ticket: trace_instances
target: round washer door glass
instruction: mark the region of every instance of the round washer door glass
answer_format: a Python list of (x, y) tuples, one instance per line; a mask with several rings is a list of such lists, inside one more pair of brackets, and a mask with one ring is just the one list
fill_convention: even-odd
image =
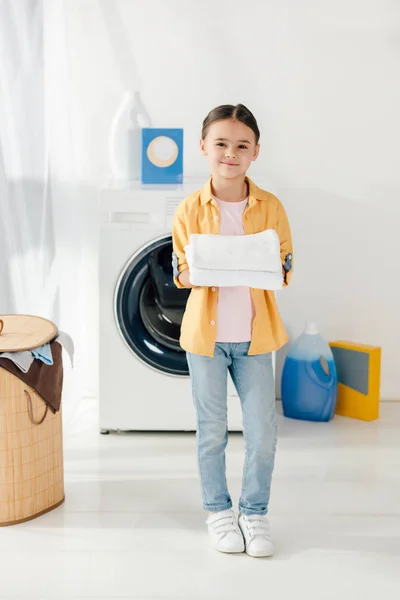
[(177, 289), (173, 281), (172, 258), (172, 236), (164, 236), (150, 242), (133, 255), (123, 269), (116, 287), (114, 303), (117, 326), (124, 340), (133, 353), (149, 366), (161, 372), (178, 376), (185, 376), (189, 374), (185, 353), (180, 346), (179, 342), (181, 322), (190, 290)]

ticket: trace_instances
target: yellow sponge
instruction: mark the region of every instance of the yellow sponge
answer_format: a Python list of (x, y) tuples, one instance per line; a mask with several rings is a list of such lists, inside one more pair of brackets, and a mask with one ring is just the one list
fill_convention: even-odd
[(380, 388), (381, 348), (344, 341), (335, 341), (330, 343), (336, 365), (338, 377), (338, 396), (335, 414), (368, 421), (376, 420), (379, 416)]

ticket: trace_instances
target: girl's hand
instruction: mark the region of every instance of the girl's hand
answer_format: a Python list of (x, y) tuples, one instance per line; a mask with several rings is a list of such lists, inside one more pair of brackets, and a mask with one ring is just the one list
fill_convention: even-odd
[(179, 276), (178, 278), (181, 284), (187, 288), (195, 288), (199, 286), (193, 286), (190, 282), (190, 274), (189, 269), (185, 269), (187, 270), (182, 271)]

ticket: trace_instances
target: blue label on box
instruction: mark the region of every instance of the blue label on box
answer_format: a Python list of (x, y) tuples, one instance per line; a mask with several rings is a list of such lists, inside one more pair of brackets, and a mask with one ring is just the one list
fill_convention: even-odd
[(141, 179), (143, 184), (171, 184), (182, 183), (183, 179), (183, 129), (149, 128), (142, 128), (142, 164)]

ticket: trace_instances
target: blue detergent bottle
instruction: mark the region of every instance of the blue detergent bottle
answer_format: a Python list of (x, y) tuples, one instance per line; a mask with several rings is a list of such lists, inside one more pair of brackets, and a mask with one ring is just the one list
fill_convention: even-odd
[(315, 323), (307, 323), (304, 333), (295, 341), (286, 358), (283, 369), (281, 384), (281, 393), (283, 412), (286, 417), (297, 419), (324, 422), (331, 420), (334, 415), (337, 398), (337, 373), (333, 355), (328, 343), (321, 336)]

